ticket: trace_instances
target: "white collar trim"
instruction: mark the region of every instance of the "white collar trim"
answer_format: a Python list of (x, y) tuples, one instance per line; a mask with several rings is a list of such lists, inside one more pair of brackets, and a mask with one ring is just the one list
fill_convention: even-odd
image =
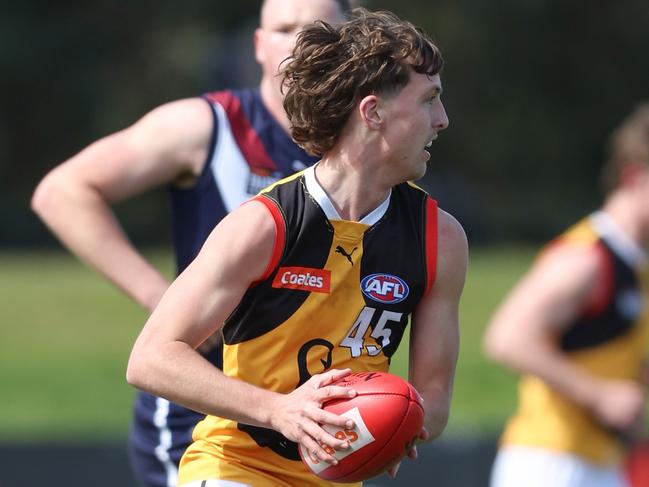
[[(318, 182), (315, 176), (315, 165), (305, 170), (304, 175), (305, 179), (306, 189), (322, 209), (329, 220), (343, 220), (332, 203), (325, 191)], [(365, 216), (358, 222), (370, 226), (375, 224), (384, 216), (389, 206), (391, 190), (387, 197), (380, 205)]]
[(611, 217), (601, 210), (592, 214), (591, 218), (597, 231), (610, 245), (628, 265), (634, 268), (641, 267), (647, 264), (647, 255), (642, 248), (633, 241), (616, 223)]

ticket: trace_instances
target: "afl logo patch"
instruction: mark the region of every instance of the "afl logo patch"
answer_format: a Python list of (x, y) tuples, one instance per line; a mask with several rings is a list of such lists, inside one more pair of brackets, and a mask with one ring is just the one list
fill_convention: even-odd
[(375, 301), (388, 304), (398, 303), (406, 299), (409, 293), (409, 288), (405, 281), (396, 276), (388, 274), (376, 273), (365, 277), (361, 282), (361, 289), (364, 295)]

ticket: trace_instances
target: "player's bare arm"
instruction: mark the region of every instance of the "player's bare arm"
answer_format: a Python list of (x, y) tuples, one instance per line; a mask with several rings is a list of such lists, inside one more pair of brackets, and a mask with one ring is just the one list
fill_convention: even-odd
[[(459, 301), (464, 286), (468, 261), (468, 246), (465, 232), (455, 218), (442, 210), (438, 210), (438, 254), (436, 278), (433, 287), (419, 304), (412, 320), (409, 356), (409, 380), (423, 397), (425, 410), (424, 427), (418, 438), (418, 442), (428, 442), (440, 435), (448, 422), (454, 375), (459, 349)], [(390, 477), (395, 478), (400, 466), (400, 462), (389, 468), (387, 472)], [(417, 459), (417, 445), (413, 444), (408, 452), (408, 456), (413, 459)]]
[(643, 396), (640, 386), (634, 382), (619, 380), (610, 380), (596, 377), (570, 362), (556, 344), (557, 336), (585, 307), (597, 289), (601, 272), (601, 258), (596, 250), (585, 251), (584, 247), (564, 244), (552, 247), (541, 256), (529, 272), (513, 290), (493, 317), (485, 337), (485, 351), (493, 359), (521, 373), (536, 375), (575, 402), (589, 409), (603, 423), (615, 428), (626, 428), (634, 424), (642, 408)]
[(453, 385), (453, 378), (459, 350), (459, 302), (465, 281), (468, 257), (468, 247), (465, 233), (459, 223), (446, 212), (438, 210), (438, 254), (436, 278), (432, 288), (419, 304), (413, 317), (410, 344), (409, 379), (424, 399), (425, 418), (424, 425), (428, 434), (421, 439), (429, 440), (439, 436), (447, 424)]
[(213, 122), (210, 106), (203, 99), (195, 98), (170, 103), (157, 108), (128, 128), (99, 140), (51, 171), (37, 187), (32, 200), (32, 208), (62, 242), (77, 256), (105, 276), (142, 306), (149, 310), (153, 308), (168, 285), (167, 281), (130, 243), (109, 206), (162, 184), (176, 181), (180, 183), (191, 181), (199, 174), (206, 159)]
[(251, 425), (275, 429), (291, 440), (302, 443), (324, 461), (334, 461), (333, 457), (326, 453), (320, 443), (339, 449), (347, 447), (347, 443), (331, 436), (318, 423), (346, 427), (349, 420), (323, 411), (320, 406), (328, 399), (335, 397), (350, 397), (349, 388), (328, 385), (351, 371), (332, 370), (314, 377), (288, 395), (278, 394), (226, 376), (195, 351), (202, 342), (215, 333), (239, 303), (247, 289), (262, 276), (270, 260), (275, 240), (275, 224), (266, 207), (258, 202), (252, 201), (242, 206), (229, 215), (215, 228), (197, 257), (170, 287), (140, 333), (129, 360), (127, 379), (132, 385), (204, 413), (228, 418)]

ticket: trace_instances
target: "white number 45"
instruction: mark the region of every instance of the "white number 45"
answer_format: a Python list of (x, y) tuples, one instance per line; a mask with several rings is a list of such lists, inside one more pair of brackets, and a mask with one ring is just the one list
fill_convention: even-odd
[[(362, 354), (367, 332), (376, 310), (375, 308), (365, 306), (348, 332), (339, 345), (349, 348), (351, 353), (352, 357), (358, 357)], [(370, 335), (380, 346), (369, 344), (365, 346), (368, 355), (373, 356), (377, 355), (383, 348), (389, 345), (390, 341), (391, 330), (385, 327), (388, 321), (400, 322), (403, 313), (384, 310), (381, 314), (375, 326)]]

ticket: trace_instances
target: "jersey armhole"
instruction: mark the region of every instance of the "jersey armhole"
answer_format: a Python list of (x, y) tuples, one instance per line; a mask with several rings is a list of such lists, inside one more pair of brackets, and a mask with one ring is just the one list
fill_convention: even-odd
[(614, 275), (612, 258), (600, 241), (595, 247), (597, 254), (599, 271), (597, 281), (592, 292), (584, 306), (583, 315), (589, 317), (593, 317), (598, 315), (604, 311), (608, 306), (613, 298), (614, 280)]
[(438, 208), (436, 200), (426, 196), (425, 215), (425, 232), (424, 236), (425, 242), (426, 274), (426, 285), (425, 294), (429, 293), (434, 284), (436, 276), (438, 245)]
[(208, 104), (212, 117), (212, 129), (209, 144), (208, 153), (201, 172), (200, 179), (205, 179), (205, 175), (210, 172), (211, 166), (211, 162), (213, 159), (216, 151), (221, 125), (214, 103), (219, 103), (215, 93), (203, 94), (200, 98), (204, 100)]
[(271, 257), (265, 270), (261, 277), (256, 281), (251, 284), (257, 285), (270, 277), (278, 265), (284, 250), (286, 234), (286, 224), (282, 213), (277, 204), (269, 198), (262, 195), (257, 195), (246, 202), (257, 201), (263, 204), (269, 211), (274, 221), (276, 233)]

